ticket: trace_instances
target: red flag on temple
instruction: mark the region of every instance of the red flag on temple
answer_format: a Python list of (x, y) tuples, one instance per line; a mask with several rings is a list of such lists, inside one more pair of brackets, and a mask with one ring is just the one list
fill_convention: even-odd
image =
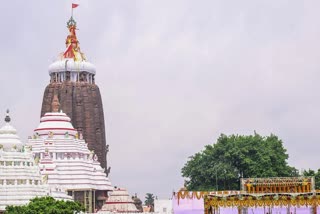
[(76, 4), (72, 3), (72, 8), (75, 8), (79, 6), (79, 4)]

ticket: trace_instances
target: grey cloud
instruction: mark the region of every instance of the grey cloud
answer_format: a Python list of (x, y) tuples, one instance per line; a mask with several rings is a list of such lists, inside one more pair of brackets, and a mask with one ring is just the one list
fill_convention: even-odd
[[(110, 146), (111, 177), (113, 184), (127, 187), (132, 194), (137, 193), (143, 198), (145, 192), (151, 192), (161, 197), (168, 198), (172, 190), (180, 188), (183, 183), (180, 173), (181, 168), (189, 156), (202, 149), (204, 145), (214, 142), (221, 132), (226, 133), (252, 134), (253, 130), (266, 135), (272, 132), (282, 138), (290, 156), (289, 163), (298, 168), (318, 168), (318, 158), (319, 96), (319, 52), (320, 46), (319, 9), (320, 3), (316, 1), (200, 1), (80, 1), (80, 6), (74, 11), (79, 30), (78, 34), (82, 50), (97, 67), (97, 83), (101, 89), (107, 128), (107, 141)], [(24, 140), (39, 123), (40, 108), (44, 89), (49, 80), (47, 67), (64, 48), (64, 43), (67, 33), (66, 22), (70, 15), (70, 2), (54, 1), (33, 1), (23, 2), (15, 0), (2, 3), (0, 11), (0, 26), (1, 98), (0, 108), (5, 116), (5, 108), (12, 108), (13, 122)]]

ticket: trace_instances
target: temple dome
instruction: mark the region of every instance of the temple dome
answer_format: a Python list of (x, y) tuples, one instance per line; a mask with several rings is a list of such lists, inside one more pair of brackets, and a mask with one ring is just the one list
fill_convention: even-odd
[(11, 119), (10, 119), (9, 115), (9, 111), (7, 109), (7, 112), (5, 120), (6, 124), (2, 127), (0, 129), (0, 143), (2, 146), (4, 150), (11, 150), (15, 145), (17, 149), (21, 149), (23, 144), (17, 134), (17, 130), (11, 125), (10, 124)]
[(91, 63), (87, 61), (84, 60), (80, 61), (75, 61), (74, 58), (61, 58), (54, 62), (49, 66), (49, 75), (51, 75), (53, 73), (63, 73), (68, 71), (71, 72), (87, 72), (91, 74), (96, 74), (96, 70), (95, 66)]
[(62, 112), (55, 112), (47, 113), (41, 118), (39, 126), (34, 130), (36, 136), (45, 137), (52, 137), (53, 135), (58, 138), (65, 138), (66, 136), (67, 135), (74, 138), (77, 134), (76, 130), (71, 123), (71, 119), (66, 114), (61, 111)]

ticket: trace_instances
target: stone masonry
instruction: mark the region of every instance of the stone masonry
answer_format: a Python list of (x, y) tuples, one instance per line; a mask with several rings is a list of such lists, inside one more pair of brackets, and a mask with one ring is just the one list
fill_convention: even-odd
[(47, 112), (52, 112), (51, 105), (55, 93), (58, 97), (60, 102), (60, 109), (70, 117), (72, 121), (71, 121), (75, 129), (82, 132), (84, 138), (87, 143), (90, 150), (94, 150), (102, 167), (106, 169), (106, 138), (105, 129), (103, 108), (100, 91), (97, 85), (85, 82), (77, 82), (63, 81), (65, 82), (51, 83), (46, 87), (43, 98), (41, 113), (41, 117)]

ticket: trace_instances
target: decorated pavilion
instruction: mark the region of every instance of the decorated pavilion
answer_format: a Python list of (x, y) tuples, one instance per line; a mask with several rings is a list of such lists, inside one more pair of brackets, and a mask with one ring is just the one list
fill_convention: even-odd
[(224, 191), (202, 192), (197, 192), (179, 191), (174, 195), (175, 213), (191, 213), (220, 214), (245, 214), (249, 213), (260, 214), (269, 214), (273, 213), (280, 214), (289, 214), (293, 213), (300, 214), (313, 214), (320, 213), (320, 192), (315, 189), (315, 184), (314, 177), (289, 177), (283, 178), (280, 177), (276, 178), (247, 178), (241, 179), (241, 191)]
[(274, 178), (245, 178), (241, 179), (241, 189), (242, 191), (246, 191), (248, 193), (306, 193), (313, 192), (315, 189), (315, 184), (314, 177), (278, 177)]

